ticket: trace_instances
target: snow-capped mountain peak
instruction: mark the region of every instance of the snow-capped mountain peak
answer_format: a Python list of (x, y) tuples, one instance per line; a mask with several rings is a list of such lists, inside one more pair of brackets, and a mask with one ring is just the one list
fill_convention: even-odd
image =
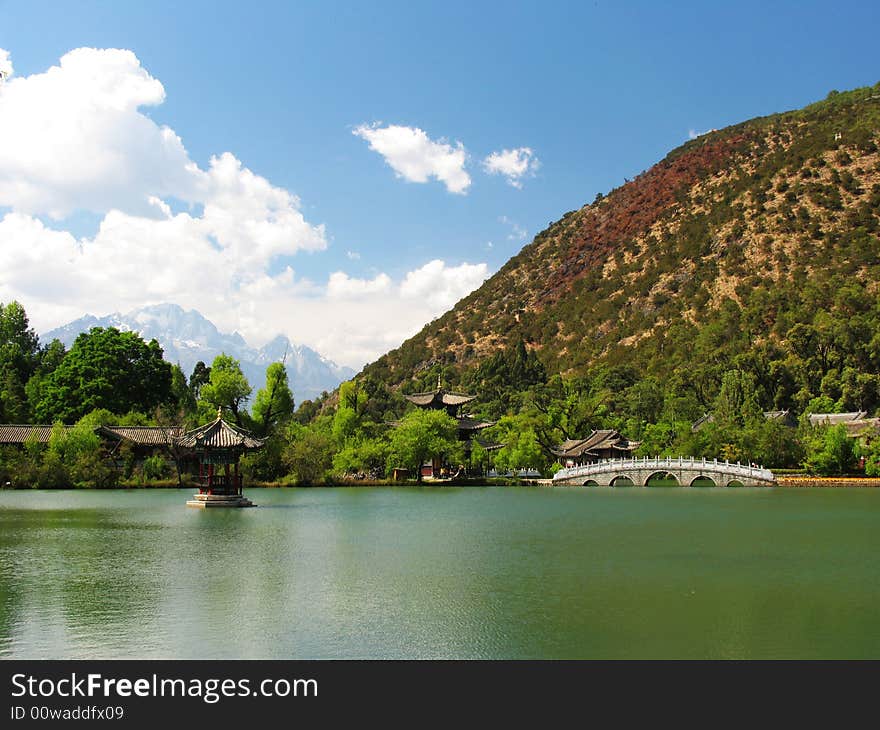
[(89, 331), (93, 327), (114, 327), (122, 331), (136, 331), (144, 340), (156, 339), (163, 348), (165, 359), (180, 366), (188, 378), (199, 360), (209, 366), (217, 355), (224, 353), (237, 359), (254, 392), (265, 384), (265, 371), (270, 363), (284, 361), (296, 403), (315, 398), (323, 391), (332, 391), (343, 381), (354, 377), (355, 371), (347, 367), (339, 366), (308, 347), (291, 343), (287, 337), (280, 334), (258, 349), (249, 346), (238, 332), (228, 334), (220, 332), (215, 325), (196, 310), (186, 310), (172, 302), (142, 307), (125, 314), (115, 313), (98, 318), (90, 314), (39, 336), (42, 342), (47, 343), (56, 338), (60, 340), (69, 348), (80, 333)]

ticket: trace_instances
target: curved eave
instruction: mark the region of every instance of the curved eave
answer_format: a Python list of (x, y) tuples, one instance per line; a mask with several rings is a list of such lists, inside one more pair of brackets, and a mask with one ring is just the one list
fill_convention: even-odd
[(200, 449), (226, 449), (255, 450), (264, 446), (265, 441), (252, 436), (248, 433), (237, 429), (219, 418), (213, 422), (193, 430), (184, 435), (178, 442), (181, 446)]

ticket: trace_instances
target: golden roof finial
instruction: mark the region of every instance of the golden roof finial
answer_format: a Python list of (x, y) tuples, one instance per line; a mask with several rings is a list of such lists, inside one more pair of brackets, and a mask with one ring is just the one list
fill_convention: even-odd
[(437, 390), (439, 391), (442, 389), (441, 382), (441, 376), (442, 375), (438, 374), (437, 386)]
[(222, 406), (218, 406), (217, 413), (217, 418), (218, 420), (222, 420)]

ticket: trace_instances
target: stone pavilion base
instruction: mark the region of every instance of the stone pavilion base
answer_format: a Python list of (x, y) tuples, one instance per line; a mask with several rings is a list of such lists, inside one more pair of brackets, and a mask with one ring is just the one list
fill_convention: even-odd
[(192, 499), (187, 501), (187, 506), (199, 508), (203, 509), (223, 507), (230, 508), (239, 508), (256, 506), (248, 499), (239, 495), (221, 495), (195, 494)]

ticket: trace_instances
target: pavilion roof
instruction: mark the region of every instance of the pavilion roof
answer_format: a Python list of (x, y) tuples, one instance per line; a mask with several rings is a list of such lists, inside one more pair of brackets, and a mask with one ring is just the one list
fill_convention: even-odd
[(501, 443), (486, 441), (478, 438), (474, 440), (485, 450), (488, 451), (495, 451), (504, 448), (505, 444)]
[(613, 429), (593, 430), (589, 437), (582, 439), (568, 439), (551, 452), (558, 456), (578, 458), (588, 454), (592, 455), (601, 450), (612, 450), (626, 452), (632, 451), (642, 443), (630, 441), (621, 436), (619, 432)]
[(248, 450), (261, 448), (264, 444), (264, 440), (252, 436), (248, 431), (235, 427), (223, 420), (222, 416), (218, 412), (218, 416), (214, 421), (187, 432), (176, 441), (181, 446), (191, 448), (224, 449), (241, 449)]
[(434, 404), (448, 406), (456, 406), (471, 402), (477, 398), (477, 396), (458, 393), (447, 391), (441, 388), (439, 388), (433, 391), (413, 394), (403, 396), (409, 401), (418, 406), (426, 406)]
[(474, 419), (472, 418), (465, 417), (457, 419), (458, 430), (477, 431), (494, 426), (496, 422), (492, 421), (483, 421)]

